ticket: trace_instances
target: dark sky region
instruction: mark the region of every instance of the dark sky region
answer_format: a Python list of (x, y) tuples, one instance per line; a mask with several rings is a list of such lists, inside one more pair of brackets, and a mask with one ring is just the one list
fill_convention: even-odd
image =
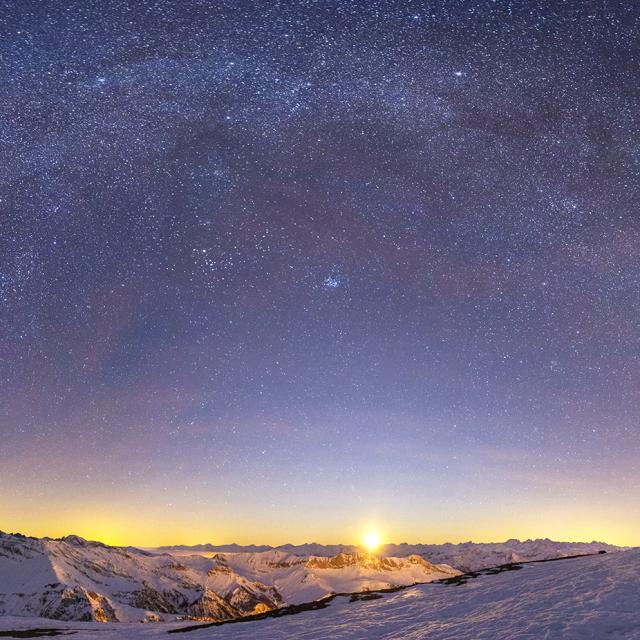
[(38, 535), (75, 533), (116, 543), (355, 541), (370, 526), (392, 541), (494, 540), (535, 536), (640, 544), (640, 84), (640, 6), (634, 2), (238, 0), (2, 0), (0, 15), (0, 528)]

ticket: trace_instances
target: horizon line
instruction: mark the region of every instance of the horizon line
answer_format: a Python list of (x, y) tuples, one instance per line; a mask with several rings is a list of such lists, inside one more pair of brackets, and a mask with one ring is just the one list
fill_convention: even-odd
[[(45, 539), (57, 541), (62, 541), (69, 538), (74, 538), (111, 547), (132, 547), (142, 549), (169, 549), (178, 547), (193, 548), (209, 546), (214, 547), (234, 546), (241, 547), (263, 547), (267, 550), (274, 550), (284, 547), (298, 547), (315, 545), (325, 547), (366, 547), (361, 543), (327, 543), (313, 542), (295, 543), (287, 542), (275, 545), (263, 543), (251, 543), (243, 544), (234, 542), (226, 543), (216, 543), (208, 542), (192, 544), (178, 543), (159, 545), (151, 545), (131, 544), (119, 545), (106, 543), (101, 540), (86, 538), (77, 534), (68, 534), (61, 536), (40, 536), (30, 535), (19, 532), (12, 532), (0, 530), (1, 534), (37, 539)], [(504, 540), (482, 540), (478, 541), (468, 540), (457, 542), (385, 542), (380, 543), (379, 548), (390, 546), (437, 546), (471, 544), (505, 544), (509, 542), (515, 542), (519, 543), (541, 541), (547, 541), (561, 543), (584, 544), (604, 544), (621, 548), (632, 548), (639, 545), (619, 545), (596, 539), (586, 540), (557, 540), (548, 537), (538, 538), (527, 538), (523, 539), (510, 537)]]

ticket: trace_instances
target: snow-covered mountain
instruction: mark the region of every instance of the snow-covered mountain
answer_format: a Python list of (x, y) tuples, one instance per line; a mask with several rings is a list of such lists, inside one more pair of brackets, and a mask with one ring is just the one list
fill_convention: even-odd
[[(602, 551), (613, 552), (621, 548), (601, 542), (559, 542), (546, 539), (524, 540), (512, 539), (498, 543), (478, 543), (468, 542), (456, 544), (418, 544), (412, 545), (405, 543), (384, 545), (376, 555), (384, 557), (393, 557), (400, 558), (415, 555), (421, 556), (431, 562), (447, 564), (463, 572), (472, 571), (508, 563), (551, 559), (576, 555), (590, 555)], [(326, 556), (334, 556), (341, 553), (352, 554), (362, 553), (362, 548), (350, 545), (325, 545), (312, 543), (300, 545), (284, 545), (277, 547), (257, 547), (253, 545), (246, 547), (234, 544), (217, 546), (210, 544), (191, 546), (160, 547), (156, 550), (178, 555), (185, 554), (194, 554), (211, 555), (225, 551), (244, 552), (255, 550), (277, 550), (293, 555), (307, 556), (311, 555)]]
[(481, 640), (545, 639), (550, 640), (638, 640), (640, 636), (640, 612), (638, 606), (640, 587), (640, 548), (616, 553), (521, 565), (520, 570), (488, 570), (475, 577), (466, 576), (458, 580), (421, 585), (386, 594), (370, 594), (364, 598), (337, 597), (320, 609), (239, 624), (225, 624), (211, 628), (204, 624), (188, 631), (194, 623), (140, 624), (102, 624), (8, 617), (0, 617), (0, 631), (12, 637), (35, 637), (35, 630), (40, 629), (47, 633), (73, 633), (74, 640), (150, 640), (168, 637), (167, 630), (186, 632), (171, 637), (193, 640), (256, 640), (324, 639), (357, 640), (455, 640), (462, 638)]
[(440, 545), (389, 545), (389, 551), (401, 557), (406, 553), (418, 554), (430, 558), (433, 562), (446, 563), (464, 572), (477, 570), (514, 562), (527, 562), (582, 555), (598, 554), (602, 551), (610, 552), (619, 551), (620, 547), (600, 542), (558, 542), (546, 538), (521, 541), (514, 538), (501, 543), (478, 543), (468, 542), (456, 544), (447, 543)]
[(177, 556), (166, 553), (154, 553), (134, 548), (112, 547), (73, 536), (57, 539), (39, 539), (0, 533), (0, 615), (33, 616), (63, 620), (92, 620), (101, 622), (175, 620), (181, 618), (223, 620), (264, 612), (287, 605), (313, 601), (335, 593), (349, 593), (389, 588), (456, 576), (459, 572), (445, 565), (433, 565), (417, 554), (401, 558), (378, 557), (367, 554), (339, 554), (333, 557), (301, 556), (278, 550), (249, 553), (217, 553), (209, 557), (198, 555)]

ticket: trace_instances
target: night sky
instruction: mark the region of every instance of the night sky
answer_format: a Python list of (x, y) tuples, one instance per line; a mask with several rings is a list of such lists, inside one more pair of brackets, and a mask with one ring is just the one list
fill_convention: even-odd
[(640, 544), (640, 7), (634, 2), (379, 1), (99, 0), (68, 1), (0, 0), (0, 529), (39, 535), (75, 533), (113, 543), (352, 542), (371, 525), (388, 541), (430, 542), (538, 537)]

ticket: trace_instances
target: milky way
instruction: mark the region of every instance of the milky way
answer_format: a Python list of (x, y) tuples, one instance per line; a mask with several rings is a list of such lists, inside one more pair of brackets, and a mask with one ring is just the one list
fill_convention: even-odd
[(628, 2), (410, 2), (123, 0), (0, 1), (0, 528), (44, 534), (78, 533), (123, 542), (351, 540), (364, 523), (375, 522), (391, 537), (423, 541), (538, 535), (632, 543), (640, 521), (640, 108), (640, 8)]

